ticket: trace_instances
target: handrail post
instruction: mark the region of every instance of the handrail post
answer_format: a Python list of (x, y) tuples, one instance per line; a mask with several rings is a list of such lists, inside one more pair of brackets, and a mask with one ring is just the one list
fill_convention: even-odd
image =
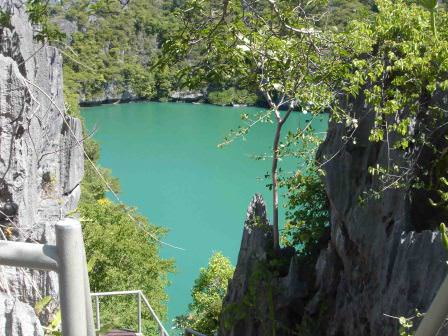
[[(142, 315), (142, 302), (147, 307), (152, 317), (156, 322), (158, 326), (159, 330), (161, 336), (169, 336), (169, 334), (151, 306), (143, 292), (140, 290), (131, 290), (127, 291), (120, 291), (104, 292), (92, 293), (89, 295), (97, 297), (97, 303), (99, 296), (105, 296), (128, 295), (136, 295), (138, 310), (137, 314), (138, 316), (138, 331), (136, 335), (143, 336)], [(99, 303), (97, 304), (97, 321), (99, 325)], [(205, 336), (204, 334), (199, 336)]]
[(87, 336), (92, 334), (88, 329), (87, 318), (87, 308), (85, 292), (86, 288), (85, 283), (85, 261), (83, 245), (82, 230), (79, 221), (69, 218), (59, 221), (56, 225), (56, 241), (59, 263), (59, 278), (60, 300), (62, 323), (62, 332), (64, 336)]
[(138, 333), (141, 334), (142, 334), (142, 318), (141, 313), (142, 315), (141, 308), (141, 292), (139, 291), (137, 295), (138, 309)]
[(56, 235), (56, 245), (40, 244), (21, 242), (4, 241), (0, 242), (0, 265), (6, 265), (58, 272), (60, 306), (62, 323), (62, 331), (65, 336), (95, 336), (93, 314), (90, 293), (82, 231), (79, 221), (71, 218), (67, 218), (58, 222), (55, 227)]
[(100, 315), (99, 300), (99, 296), (96, 296), (96, 328), (98, 332), (101, 328)]
[(86, 310), (87, 328), (87, 336), (96, 336), (95, 329), (95, 325), (93, 315), (92, 303), (90, 293), (90, 287), (87, 266), (87, 261), (84, 244), (82, 234), (82, 229), (81, 232), (81, 243), (82, 241), (81, 249), (81, 253), (83, 260), (83, 275), (84, 293)]

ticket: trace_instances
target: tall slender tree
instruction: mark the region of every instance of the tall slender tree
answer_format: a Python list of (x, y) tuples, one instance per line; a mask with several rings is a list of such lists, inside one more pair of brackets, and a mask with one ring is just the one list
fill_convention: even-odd
[[(311, 114), (310, 120), (328, 106), (332, 96), (327, 80), (327, 71), (332, 61), (332, 56), (327, 47), (331, 40), (330, 35), (316, 28), (321, 16), (313, 13), (322, 1), (300, 1), (292, 3), (286, 1), (264, 0), (260, 1), (244, 0), (226, 0), (222, 2), (189, 0), (179, 15), (183, 23), (183, 29), (164, 45), (166, 60), (184, 59), (193, 53), (197, 56), (180, 73), (186, 84), (195, 87), (204, 87), (209, 82), (225, 82), (231, 79), (240, 86), (262, 94), (268, 106), (268, 111), (255, 115), (242, 115), (246, 124), (235, 130), (224, 140), (223, 144), (229, 143), (236, 137), (246, 135), (249, 129), (260, 122), (275, 122), (276, 128), (273, 138), (271, 177), (273, 205), (274, 249), (279, 249), (279, 190), (278, 181), (279, 159), (282, 154), (282, 130), (293, 111)], [(311, 128), (309, 123), (296, 131), (301, 137), (306, 137)]]

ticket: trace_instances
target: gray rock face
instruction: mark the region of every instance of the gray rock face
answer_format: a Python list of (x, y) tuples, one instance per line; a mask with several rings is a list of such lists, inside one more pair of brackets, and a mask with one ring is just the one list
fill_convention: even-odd
[[(410, 317), (415, 315), (415, 310), (426, 312), (447, 273), (448, 254), (443, 248), (437, 226), (447, 216), (428, 205), (428, 194), (410, 187), (398, 189), (386, 188), (379, 199), (369, 198), (362, 204), (358, 198), (372, 187), (379, 187), (379, 182), (368, 173), (368, 168), (377, 164), (385, 165), (390, 157), (392, 165), (406, 166), (409, 158), (397, 151), (389, 151), (386, 143), (372, 143), (368, 138), (374, 123), (373, 114), (360, 97), (348, 107), (353, 118), (359, 119), (359, 126), (356, 132), (356, 144), (343, 141), (352, 130), (344, 124), (330, 123), (326, 139), (318, 152), (318, 162), (325, 162), (325, 184), (330, 206), (331, 237), (327, 246), (323, 248), (316, 263), (312, 268), (308, 268), (295, 257), (283, 250), (275, 259), (290, 261), (288, 271), (278, 268), (270, 273), (269, 279), (257, 279), (251, 284), (258, 269), (253, 265), (270, 263), (270, 239), (261, 228), (250, 230), (246, 221), (236, 270), (224, 303), (219, 335), (272, 335), (273, 320), (276, 324), (276, 335), (331, 336), (387, 336), (398, 335), (398, 320), (385, 315)], [(262, 222), (267, 223), (264, 207), (259, 197), (255, 197), (248, 210), (248, 219), (255, 213), (261, 213)], [(446, 148), (446, 127), (429, 139), (435, 147)], [(429, 170), (430, 154), (423, 151), (420, 164)], [(435, 96), (430, 105), (447, 106), (445, 97)], [(441, 330), (438, 335), (448, 335), (447, 330)], [(415, 125), (423, 125), (424, 121), (416, 120)], [(245, 302), (250, 302), (249, 306), (257, 309), (247, 309)], [(273, 229), (267, 225), (269, 234)]]
[[(323, 251), (316, 265), (317, 293), (307, 308), (310, 316), (325, 316), (323, 326), (320, 331), (324, 335), (343, 335), (347, 336), (368, 335), (396, 335), (398, 328), (397, 321), (384, 315), (401, 316), (415, 316), (415, 308), (424, 313), (429, 306), (447, 272), (447, 254), (443, 248), (439, 234), (420, 222), (424, 220), (415, 216), (413, 210), (417, 205), (411, 188), (395, 189), (387, 189), (378, 200), (370, 200), (362, 205), (357, 199), (377, 182), (368, 174), (368, 167), (387, 163), (389, 154), (394, 164), (405, 164), (405, 158), (399, 153), (388, 153), (387, 143), (373, 143), (367, 140), (374, 122), (372, 111), (364, 105), (361, 96), (352, 106), (353, 115), (360, 121), (359, 128), (356, 134), (357, 145), (344, 145), (343, 138), (347, 133), (347, 126), (331, 122), (326, 139), (321, 147), (318, 155), (321, 162), (335, 155), (324, 167), (326, 172), (325, 183), (330, 203), (331, 223), (331, 241), (327, 249)], [(433, 209), (427, 208), (423, 213), (429, 218)], [(326, 312), (321, 311), (322, 306), (326, 306)]]
[(195, 102), (196, 102), (204, 98), (204, 93), (199, 91), (175, 91), (170, 93), (170, 97), (169, 98), (176, 101)]
[[(268, 336), (273, 334), (273, 330), (292, 331), (296, 323), (296, 316), (303, 314), (304, 300), (308, 295), (308, 290), (306, 284), (301, 277), (301, 267), (292, 249), (284, 249), (276, 255), (273, 251), (273, 228), (267, 220), (265, 204), (261, 196), (256, 194), (250, 203), (247, 212), (238, 260), (233, 278), (229, 284), (228, 291), (223, 303), (223, 311), (220, 321), (219, 335), (237, 336), (246, 335)], [(273, 260), (280, 261), (280, 265), (272, 264)]]
[[(272, 227), (269, 223), (266, 216), (266, 210), (264, 202), (260, 195), (255, 195), (249, 205), (247, 212), (238, 260), (233, 278), (230, 283), (226, 297), (224, 301), (224, 312), (221, 320), (220, 335), (227, 335), (231, 336), (244, 335), (256, 335), (260, 333), (262, 326), (255, 316), (255, 310), (249, 311), (247, 307), (243, 303), (249, 292), (254, 285), (251, 281), (257, 267), (261, 263), (266, 263), (268, 258), (267, 252), (272, 244)], [(266, 298), (263, 298), (264, 304), (257, 307), (261, 309), (260, 315), (267, 316)], [(239, 315), (233, 310), (228, 308), (232, 305), (238, 305), (237, 310), (243, 312), (239, 318), (232, 315)], [(263, 329), (269, 330), (270, 326), (265, 325)]]
[[(45, 243), (55, 243), (54, 224), (69, 211), (75, 209), (80, 195), (80, 184), (83, 174), (83, 152), (76, 139), (82, 139), (82, 129), (80, 121), (64, 114), (64, 104), (62, 88), (62, 57), (55, 48), (39, 44), (33, 41), (33, 30), (29, 23), (23, 3), (17, 0), (0, 0), (0, 9), (11, 13), (11, 28), (0, 28), (0, 214), (0, 239)], [(38, 300), (48, 295), (56, 297), (58, 292), (57, 274), (6, 267), (0, 267), (0, 335), (42, 335), (39, 321), (34, 312), (33, 307)], [(50, 311), (41, 314), (42, 323), (48, 323)], [(54, 310), (55, 304), (50, 305)]]
[(93, 97), (89, 97), (81, 92), (80, 97), (80, 104), (88, 106), (89, 105), (97, 105), (102, 104), (135, 101), (142, 99), (137, 96), (129, 86), (125, 88), (121, 87), (118, 83), (112, 81), (105, 84), (102, 90), (97, 94)]

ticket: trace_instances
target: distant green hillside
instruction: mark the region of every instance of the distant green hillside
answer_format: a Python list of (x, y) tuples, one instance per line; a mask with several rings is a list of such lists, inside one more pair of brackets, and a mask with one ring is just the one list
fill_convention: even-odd
[[(175, 76), (177, 63), (162, 68), (153, 66), (160, 56), (162, 45), (180, 23), (175, 13), (181, 4), (180, 0), (133, 0), (123, 5), (119, 0), (101, 0), (94, 3), (89, 0), (73, 0), (54, 5), (52, 12), (53, 21), (67, 34), (64, 73), (65, 86), (72, 92), (78, 92), (81, 102), (94, 102), (137, 99), (168, 100), (171, 92), (183, 89), (182, 84)], [(371, 0), (329, 0), (316, 8), (324, 14), (319, 25), (332, 29), (342, 30), (349, 21), (358, 17), (372, 14), (373, 5)], [(260, 101), (255, 92), (251, 93), (238, 88), (238, 83), (230, 82), (209, 82), (206, 91), (213, 93), (207, 98), (209, 102), (222, 105), (231, 104), (255, 104)]]
[(171, 1), (133, 0), (123, 7), (119, 1), (100, 1), (93, 4), (88, 0), (75, 0), (56, 5), (53, 11), (53, 19), (67, 35), (67, 44), (69, 48), (66, 52), (64, 73), (66, 84), (80, 94), (81, 100), (90, 101), (120, 98), (129, 99), (138, 97), (143, 98), (160, 98), (166, 96), (172, 85), (169, 69), (165, 71), (155, 71), (150, 68), (150, 63), (157, 59), (161, 45), (164, 41), (170, 29), (174, 28), (176, 24), (173, 14), (176, 5)]

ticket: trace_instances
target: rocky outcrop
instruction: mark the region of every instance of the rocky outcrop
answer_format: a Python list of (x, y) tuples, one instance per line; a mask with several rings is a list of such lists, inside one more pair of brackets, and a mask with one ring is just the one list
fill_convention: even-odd
[[(112, 103), (124, 103), (134, 101), (140, 101), (144, 99), (133, 92), (133, 90), (129, 87), (124, 88), (120, 85), (112, 82), (105, 84), (103, 90), (94, 97), (88, 96), (82, 93), (80, 95), (80, 104), (83, 106), (88, 106)], [(195, 102), (202, 101), (206, 96), (203, 92), (189, 91), (172, 91), (167, 98), (168, 101), (183, 102)]]
[(297, 323), (297, 316), (303, 315), (303, 309), (310, 292), (305, 278), (306, 272), (292, 249), (284, 249), (278, 252), (273, 252), (273, 227), (268, 223), (265, 204), (261, 196), (257, 194), (253, 198), (248, 207), (238, 259), (234, 275), (229, 284), (228, 291), (223, 303), (223, 310), (220, 322), (219, 335), (237, 336), (246, 335), (268, 336), (277, 333), (288, 335), (292, 333)]
[(273, 239), (272, 228), (267, 219), (265, 205), (263, 200), (260, 195), (255, 195), (248, 208), (244, 228), (238, 260), (234, 275), (230, 283), (224, 303), (225, 310), (221, 319), (221, 334), (234, 336), (239, 335), (255, 335), (260, 333), (262, 329), (267, 331), (272, 329), (271, 323), (266, 323), (262, 325), (254, 315), (268, 316), (268, 298), (263, 297), (263, 303), (258, 302), (257, 307), (252, 307), (256, 302), (245, 303), (250, 299), (255, 300), (256, 298), (249, 297), (250, 291), (254, 291), (263, 286), (266, 279), (254, 279), (254, 275), (260, 267), (267, 264), (268, 258), (268, 252), (271, 248)]
[(207, 96), (203, 93), (205, 92), (195, 91), (174, 91), (170, 93), (169, 97), (170, 99), (175, 101), (192, 102), (196, 102), (204, 99)]
[[(267, 223), (264, 207), (259, 211), (261, 200), (256, 196), (249, 208), (235, 274), (230, 284), (224, 304), (219, 335), (273, 335), (273, 329), (277, 335), (348, 336), (385, 336), (398, 335), (398, 321), (392, 317), (410, 317), (427, 310), (447, 273), (448, 252), (444, 250), (437, 228), (439, 222), (448, 217), (429, 204), (430, 191), (412, 188), (407, 180), (401, 188), (383, 187), (379, 179), (369, 173), (367, 168), (378, 165), (387, 166), (387, 162), (403, 167), (408, 166), (413, 154), (391, 150), (386, 142), (376, 143), (369, 140), (370, 131), (374, 124), (374, 113), (360, 95), (355, 101), (351, 101), (346, 108), (359, 123), (354, 135), (356, 141), (346, 141), (353, 130), (343, 123), (330, 122), (326, 139), (318, 152), (318, 162), (325, 162), (325, 185), (330, 207), (330, 222), (331, 238), (321, 251), (316, 263), (312, 268), (307, 268), (298, 258), (283, 249), (277, 257), (270, 252), (270, 236), (258, 227), (252, 231), (247, 224), (255, 213), (259, 213), (263, 223)], [(422, 178), (430, 178), (433, 151), (418, 147), (420, 161), (418, 166), (430, 171)], [(441, 127), (427, 140), (440, 149), (447, 148), (446, 127)], [(267, 265), (268, 278), (253, 278), (260, 271), (256, 268), (260, 265)], [(429, 105), (447, 105), (446, 97), (435, 95)], [(426, 113), (422, 113), (423, 119), (414, 119), (415, 131), (424, 126)], [(287, 270), (272, 265), (272, 261), (291, 265)], [(372, 190), (383, 190), (378, 198), (368, 193)], [(448, 335), (447, 330), (441, 330), (438, 335)], [(273, 228), (266, 224), (269, 235)], [(418, 318), (413, 322), (418, 326)]]
[[(436, 211), (428, 205), (420, 212), (426, 216), (415, 216), (415, 207), (424, 208), (423, 203), (428, 204), (428, 195), (419, 200), (409, 184), (400, 189), (384, 187), (379, 199), (368, 199), (364, 204), (358, 200), (370, 188), (379, 189), (379, 182), (368, 173), (368, 168), (377, 164), (386, 166), (390, 157), (391, 163), (406, 167), (408, 158), (401, 152), (389, 150), (387, 142), (377, 143), (369, 141), (370, 131), (374, 124), (374, 112), (365, 104), (361, 95), (347, 107), (360, 123), (355, 135), (356, 143), (346, 143), (345, 138), (350, 130), (344, 124), (332, 122), (325, 141), (320, 148), (318, 158), (322, 163), (327, 158), (333, 157), (324, 167), (326, 173), (325, 183), (330, 205), (331, 221), (331, 241), (326, 250), (322, 252), (316, 266), (316, 279), (317, 293), (307, 307), (308, 315), (315, 318), (321, 316), (321, 335), (369, 335), (397, 335), (398, 321), (384, 315), (413, 316), (416, 309), (424, 313), (428, 308), (448, 270), (446, 261), (448, 256), (441, 243), (441, 239), (431, 218)], [(434, 104), (444, 104), (444, 99), (435, 96)], [(441, 145), (440, 137), (431, 139), (435, 146)], [(423, 163), (428, 168), (429, 160)], [(425, 122), (417, 119), (416, 124)]]
[[(64, 114), (64, 104), (62, 87), (62, 58), (56, 48), (36, 43), (33, 38), (33, 29), (29, 23), (23, 2), (16, 0), (0, 0), (0, 10), (12, 14), (9, 27), (0, 27), (0, 215), (0, 239), (45, 243), (55, 243), (54, 224), (76, 207), (80, 194), (80, 184), (83, 173), (83, 153), (78, 141), (82, 138), (82, 129), (80, 121)], [(47, 323), (54, 304), (40, 316), (41, 322), (36, 316), (34, 310), (35, 303), (44, 297), (50, 295), (56, 297), (58, 292), (57, 275), (52, 272), (44, 272), (6, 267), (0, 267), (0, 335), (42, 335), (40, 322)]]
[(84, 94), (83, 92), (80, 92), (80, 104), (83, 106), (88, 106), (104, 104), (115, 103), (124, 103), (134, 101), (142, 100), (143, 99), (133, 92), (133, 91), (129, 86), (123, 87), (123, 85), (112, 81), (105, 84), (100, 92), (93, 96)]

